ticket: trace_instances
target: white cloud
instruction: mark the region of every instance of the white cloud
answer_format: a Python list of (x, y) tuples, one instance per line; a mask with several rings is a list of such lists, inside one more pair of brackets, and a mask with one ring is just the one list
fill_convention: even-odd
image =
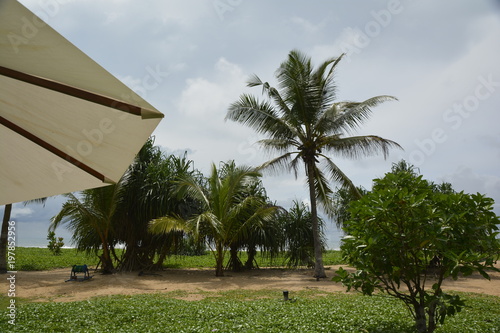
[[(231, 63), (224, 58), (220, 58), (214, 66), (213, 79), (211, 80), (203, 77), (191, 78), (186, 80), (186, 88), (182, 91), (181, 96), (178, 102), (178, 107), (180, 111), (190, 117), (194, 121), (209, 122), (214, 119), (224, 118), (228, 106), (239, 94), (246, 78), (241, 69), (235, 64)], [(209, 118), (199, 119), (196, 117), (205, 117), (209, 115)]]
[(301, 17), (295, 16), (291, 18), (291, 22), (297, 25), (299, 29), (303, 30), (307, 33), (312, 34), (317, 32), (324, 28), (325, 24), (324, 22), (320, 22), (316, 24), (313, 23)]
[(21, 217), (27, 217), (32, 215), (35, 211), (30, 207), (25, 207), (15, 206), (12, 208), (11, 217), (13, 219), (15, 219)]
[(119, 19), (125, 16), (126, 15), (122, 12), (108, 12), (106, 16), (106, 21), (105, 19), (104, 25), (108, 25), (112, 24), (118, 20)]

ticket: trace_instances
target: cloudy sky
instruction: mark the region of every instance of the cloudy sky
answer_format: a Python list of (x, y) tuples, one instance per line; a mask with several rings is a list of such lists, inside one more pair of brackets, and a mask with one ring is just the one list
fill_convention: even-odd
[[(387, 160), (377, 157), (354, 161), (336, 160), (356, 184), (370, 188), (373, 179), (389, 171), (392, 163), (404, 159), (418, 167), (426, 179), (451, 182), (455, 189), (471, 193), (480, 192), (496, 199), (496, 211), (500, 216), (500, 65), (500, 2), (491, 0), (466, 1), (446, 0), (442, 1), (422, 0), (346, 1), (318, 0), (314, 1), (214, 0), (173, 1), (155, 0), (141, 1), (125, 0), (20, 0), (24, 5), (37, 14), (70, 41), (166, 115), (154, 133), (156, 140), (167, 152), (181, 154), (186, 150), (198, 169), (207, 172), (210, 164), (235, 159), (238, 164), (258, 165), (269, 158), (253, 144), (259, 139), (252, 130), (224, 120), (228, 105), (246, 91), (260, 97), (260, 88), (246, 88), (246, 81), (251, 74), (258, 74), (262, 80), (274, 83), (274, 71), (293, 48), (309, 54), (316, 64), (343, 53), (347, 55), (339, 65), (336, 77), (338, 99), (358, 101), (384, 94), (395, 96), (399, 101), (385, 103), (374, 109), (373, 116), (357, 134), (375, 134), (395, 141), (404, 147), (404, 151), (393, 150)], [(55, 215), (64, 199), (52, 198), (44, 207), (14, 205), (13, 219), (18, 222), (18, 246), (44, 245), (50, 217)], [(287, 207), (293, 199), (304, 200), (307, 196), (303, 178), (296, 180), (291, 173), (278, 176), (265, 176), (264, 183), (270, 198)], [(61, 230), (57, 233), (69, 239), (67, 232)]]

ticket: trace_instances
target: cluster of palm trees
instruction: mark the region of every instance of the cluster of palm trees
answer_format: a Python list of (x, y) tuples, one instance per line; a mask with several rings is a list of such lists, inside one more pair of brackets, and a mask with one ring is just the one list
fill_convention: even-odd
[[(335, 70), (342, 57), (328, 59), (315, 68), (310, 57), (294, 49), (276, 71), (277, 89), (255, 75), (247, 82), (250, 87), (261, 86), (266, 97), (262, 100), (245, 93), (229, 107), (225, 118), (251, 127), (267, 138), (259, 141), (263, 148), (279, 156), (257, 167), (238, 166), (232, 161), (212, 166), (210, 175), (206, 177), (192, 167), (192, 162), (185, 157), (165, 156), (152, 140), (148, 141), (119, 184), (69, 195), (61, 211), (52, 221), (52, 230), (65, 221), (73, 232), (73, 239), (78, 248), (88, 251), (102, 249), (101, 260), (105, 271), (113, 270), (115, 261), (119, 268), (130, 270), (160, 267), (168, 254), (176, 252), (189, 239), (192, 244), (203, 242), (213, 250), (217, 275), (223, 275), (225, 257), (229, 250), (229, 264), (232, 269), (252, 268), (257, 248), (273, 255), (286, 249), (290, 265), (314, 265), (314, 276), (318, 278), (326, 277), (322, 259), (324, 244), (323, 223), (318, 214), (318, 206), (330, 217), (341, 215), (334, 205), (338, 200), (333, 185), (339, 185), (339, 189), (353, 198), (361, 196), (361, 192), (333, 160), (331, 156), (355, 158), (381, 153), (386, 156), (391, 147), (401, 148), (397, 143), (374, 135), (362, 136), (350, 136), (371, 114), (371, 109), (381, 103), (396, 99), (390, 96), (377, 96), (361, 102), (336, 102)], [(297, 178), (299, 171), (305, 172), (309, 192), (310, 210), (297, 201), (288, 212), (270, 202), (260, 180), (262, 171), (292, 170)], [(240, 249), (245, 249), (249, 255), (246, 264), (240, 261), (237, 254)], [(118, 243), (125, 246), (124, 254), (119, 258), (114, 250)]]
[[(189, 244), (197, 245), (202, 250), (208, 247), (214, 255), (217, 276), (222, 276), (225, 269), (237, 270), (254, 268), (255, 256), (259, 250), (271, 256), (284, 252), (289, 254), (289, 265), (296, 266), (311, 262), (312, 244), (311, 234), (303, 230), (310, 230), (310, 217), (304, 204), (288, 211), (271, 203), (260, 180), (261, 174), (254, 168), (236, 165), (234, 161), (222, 162), (219, 167), (213, 165), (209, 176), (205, 177), (192, 167), (192, 161), (188, 161), (186, 157), (166, 156), (150, 139), (142, 149), (135, 162), (118, 184), (66, 195), (67, 199), (61, 210), (52, 220), (51, 231), (64, 223), (73, 232), (73, 241), (79, 250), (99, 252), (104, 273), (117, 269), (126, 270), (140, 270), (160, 268), (168, 254), (184, 253)], [(244, 265), (238, 255), (243, 248), (248, 252), (247, 261)], [(115, 249), (118, 244), (125, 247), (120, 256)]]
[[(68, 199), (63, 205), (60, 211), (52, 220), (50, 231), (65, 223), (74, 236), (72, 240), (78, 249), (90, 252), (103, 252), (100, 256), (103, 272), (111, 272), (115, 269), (128, 270), (150, 269), (161, 267), (167, 255), (183, 246), (183, 233), (174, 231), (164, 235), (155, 235), (148, 232), (149, 222), (154, 218), (167, 214), (175, 214), (179, 216), (188, 216), (198, 209), (198, 205), (191, 199), (178, 197), (174, 192), (174, 182), (187, 175), (198, 177), (197, 172), (185, 155), (178, 157), (173, 155), (167, 156), (155, 145), (151, 137), (143, 147), (126, 173), (117, 184), (100, 188), (85, 190), (76, 194), (66, 194)], [(116, 255), (116, 246), (124, 247), (121, 256)]]

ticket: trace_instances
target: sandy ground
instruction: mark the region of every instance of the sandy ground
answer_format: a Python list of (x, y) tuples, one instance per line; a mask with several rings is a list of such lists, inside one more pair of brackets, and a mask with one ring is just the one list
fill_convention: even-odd
[[(16, 296), (34, 301), (53, 301), (60, 302), (84, 300), (97, 296), (115, 295), (119, 294), (126, 295), (169, 292), (181, 290), (186, 292), (183, 299), (194, 300), (204, 298), (200, 292), (209, 291), (219, 291), (243, 289), (256, 290), (275, 290), (279, 295), (283, 290), (294, 291), (310, 289), (328, 292), (344, 292), (345, 288), (340, 284), (330, 280), (338, 266), (331, 266), (327, 272), (329, 278), (316, 281), (311, 270), (260, 269), (238, 273), (227, 272), (225, 277), (215, 277), (214, 270), (170, 269), (152, 274), (139, 276), (137, 272), (133, 273), (118, 273), (111, 275), (92, 274), (93, 279), (82, 282), (64, 282), (70, 278), (70, 268), (47, 271), (17, 272), (15, 285), (16, 289)], [(444, 282), (443, 289), (459, 291), (481, 293), (500, 296), (500, 273), (491, 272), (491, 282), (478, 275), (474, 275), (454, 281), (448, 280)], [(9, 287), (8, 281), (4, 278), (0, 281), (1, 294), (6, 294)]]

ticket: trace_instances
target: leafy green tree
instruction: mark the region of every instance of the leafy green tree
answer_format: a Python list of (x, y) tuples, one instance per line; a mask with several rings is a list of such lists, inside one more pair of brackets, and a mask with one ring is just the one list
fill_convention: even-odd
[(256, 256), (259, 250), (261, 256), (266, 256), (271, 260), (277, 258), (281, 252), (283, 239), (282, 230), (280, 227), (279, 218), (279, 212), (285, 210), (269, 202), (266, 204), (271, 207), (276, 207), (276, 213), (274, 218), (267, 219), (265, 223), (253, 225), (246, 238), (244, 246), (246, 249), (247, 255), (247, 259), (244, 265), (244, 269), (253, 269), (258, 267)]
[[(240, 271), (244, 269), (254, 269), (256, 262), (255, 257), (257, 253), (257, 248), (260, 248), (262, 255), (266, 254), (271, 258), (278, 255), (280, 247), (280, 239), (278, 236), (280, 232), (277, 219), (267, 219), (265, 223), (256, 223), (249, 226), (250, 230), (244, 233), (239, 233), (230, 245), (229, 253), (230, 257), (225, 269), (236, 271)], [(261, 180), (257, 178), (253, 182), (248, 184), (242, 191), (241, 197), (250, 196), (259, 198), (270, 207), (276, 206), (270, 202)], [(219, 168), (220, 177), (223, 178), (230, 173), (235, 171), (237, 167), (234, 161), (222, 162)], [(242, 249), (246, 249), (247, 255), (247, 261), (243, 264), (240, 259), (239, 254)]]
[(333, 210), (332, 215), (335, 222), (338, 228), (342, 228), (346, 222), (350, 219), (349, 207), (351, 202), (360, 199), (362, 195), (366, 195), (367, 190), (361, 187), (357, 187), (357, 194), (345, 188), (337, 188), (332, 197), (333, 206)]
[(54, 255), (60, 255), (61, 253), (61, 249), (64, 245), (63, 237), (59, 237), (57, 238), (54, 231), (49, 231), (48, 233), (47, 240), (49, 240), (49, 243), (47, 247)]
[[(251, 95), (243, 94), (238, 101), (230, 105), (226, 118), (251, 127), (269, 138), (259, 141), (266, 150), (282, 154), (261, 166), (276, 171), (283, 169), (294, 170), (296, 178), (301, 163), (303, 163), (310, 196), (315, 255), (315, 277), (326, 277), (323, 264), (318, 217), (318, 202), (330, 213), (332, 188), (328, 181), (332, 180), (357, 193), (356, 188), (348, 177), (328, 155), (333, 154), (343, 157), (354, 158), (382, 153), (386, 156), (390, 147), (400, 147), (397, 143), (374, 135), (362, 136), (347, 136), (359, 127), (371, 115), (371, 108), (383, 102), (396, 99), (390, 96), (381, 96), (373, 97), (362, 102), (336, 102), (336, 87), (334, 83), (334, 70), (343, 57), (328, 59), (314, 69), (310, 58), (294, 49), (276, 71), (278, 90), (254, 75), (248, 82), (249, 87), (261, 86), (269, 100), (261, 101)], [(322, 159), (324, 166), (319, 166)]]
[(399, 168), (395, 165), (392, 172), (386, 174), (384, 178), (374, 180), (373, 190), (357, 201), (351, 203), (350, 211), (351, 219), (344, 224), (344, 231), (348, 236), (344, 237), (341, 248), (349, 265), (357, 269), (356, 273), (349, 273), (341, 268), (334, 279), (343, 283), (349, 290), (353, 288), (369, 295), (376, 290), (380, 290), (403, 301), (413, 315), (418, 332), (433, 332), (439, 323), (444, 323), (445, 317), (460, 311), (464, 304), (460, 297), (447, 294), (441, 288), (443, 280), (449, 277), (456, 279), (461, 275), (466, 276), (476, 271), (489, 280), (487, 269), (498, 271), (492, 264), (499, 258), (500, 240), (496, 238), (500, 221), (493, 211), (493, 200), (480, 194), (470, 194), (453, 192), (450, 185), (437, 185), (424, 179), (411, 168)]
[(242, 166), (227, 168), (220, 172), (213, 163), (211, 173), (206, 184), (201, 184), (197, 179), (190, 177), (179, 181), (178, 190), (181, 196), (187, 196), (201, 203), (202, 208), (200, 213), (196, 213), (185, 219), (178, 215), (171, 215), (156, 219), (151, 222), (150, 231), (154, 234), (168, 233), (177, 230), (187, 231), (202, 237), (207, 236), (207, 244), (211, 249), (216, 261), (216, 276), (223, 276), (223, 264), (228, 248), (239, 239), (246, 237), (254, 225), (261, 225), (273, 217), (277, 208), (268, 206), (261, 196), (248, 195), (248, 187), (253, 185), (260, 178), (260, 173), (251, 168)]

